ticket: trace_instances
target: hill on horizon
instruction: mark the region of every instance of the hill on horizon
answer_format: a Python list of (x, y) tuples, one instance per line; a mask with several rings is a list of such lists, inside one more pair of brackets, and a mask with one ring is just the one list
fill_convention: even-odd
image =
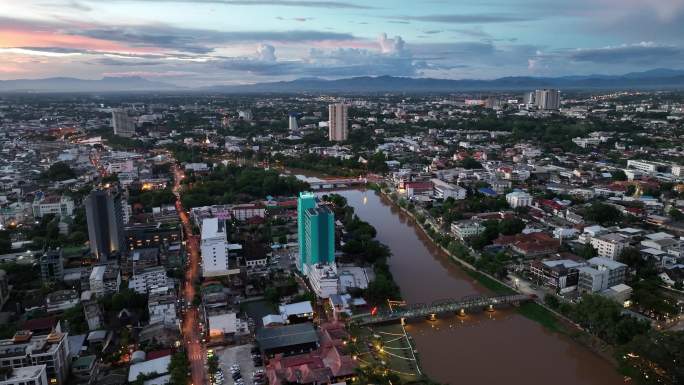
[(106, 77), (96, 80), (61, 77), (41, 79), (21, 79), (0, 81), (0, 92), (71, 92), (75, 93), (100, 92), (127, 92), (168, 91), (234, 93), (277, 93), (328, 92), (359, 93), (394, 92), (424, 92), (445, 93), (467, 91), (486, 91), (523, 90), (539, 88), (551, 88), (580, 90), (601, 89), (611, 90), (626, 89), (684, 89), (684, 70), (660, 68), (641, 72), (634, 72), (622, 75), (599, 75), (548, 77), (513, 76), (488, 80), (468, 79), (449, 79), (384, 76), (365, 76), (330, 80), (318, 78), (301, 78), (293, 80), (239, 85), (220, 85), (197, 88), (187, 88), (168, 83), (150, 80), (140, 77)]

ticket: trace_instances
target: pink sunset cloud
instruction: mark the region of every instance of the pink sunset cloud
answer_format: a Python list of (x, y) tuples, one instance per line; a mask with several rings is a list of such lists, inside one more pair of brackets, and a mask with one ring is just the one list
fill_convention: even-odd
[(42, 30), (33, 30), (26, 28), (4, 28), (0, 27), (0, 48), (25, 47), (36, 47), (67, 48), (90, 51), (111, 52), (150, 53), (157, 53), (164, 51), (161, 49), (150, 47), (130, 47), (117, 42), (83, 36), (65, 34), (58, 31)]

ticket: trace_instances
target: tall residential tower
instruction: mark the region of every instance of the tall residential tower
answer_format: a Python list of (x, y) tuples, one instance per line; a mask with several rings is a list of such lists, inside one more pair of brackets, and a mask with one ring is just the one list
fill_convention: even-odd
[(135, 134), (135, 124), (130, 116), (129, 118), (127, 111), (123, 109), (112, 109), (112, 124), (114, 135), (125, 137), (133, 137)]
[(328, 264), (334, 262), (335, 239), (334, 236), (334, 215), (327, 206), (318, 206), (315, 194), (308, 192), (304, 192), (300, 194), (298, 201), (298, 226), (299, 256), (298, 267), (301, 272), (306, 275), (310, 269), (310, 266), (317, 264)]
[(329, 123), (328, 121), (329, 137), (329, 141), (346, 141), (348, 137), (348, 105), (342, 103), (329, 104)]
[(113, 190), (93, 190), (85, 200), (85, 205), (89, 239), (91, 252), (100, 262), (105, 262), (110, 258), (121, 252), (124, 243), (123, 228), (123, 216), (121, 199), (118, 193)]
[(295, 112), (290, 112), (288, 116), (288, 119), (289, 131), (296, 131), (299, 129), (297, 120), (299, 114)]
[(540, 90), (536, 90), (534, 100), (536, 106), (541, 110), (558, 110), (560, 107), (560, 91), (553, 89), (542, 89)]
[(228, 275), (229, 265), (229, 261), (226, 224), (224, 220), (217, 218), (204, 218), (201, 224), (201, 239), (202, 277), (209, 277), (224, 276)]

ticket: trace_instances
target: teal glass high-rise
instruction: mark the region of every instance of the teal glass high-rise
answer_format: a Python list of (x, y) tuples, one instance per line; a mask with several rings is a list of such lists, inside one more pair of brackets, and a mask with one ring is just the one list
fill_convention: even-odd
[(298, 225), (299, 259), (298, 268), (303, 274), (307, 274), (309, 266), (320, 263), (334, 263), (334, 215), (328, 207), (318, 205), (315, 195), (310, 192), (302, 192), (298, 199)]

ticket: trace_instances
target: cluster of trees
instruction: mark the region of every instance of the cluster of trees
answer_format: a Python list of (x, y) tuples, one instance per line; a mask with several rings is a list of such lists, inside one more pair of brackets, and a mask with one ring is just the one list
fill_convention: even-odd
[(176, 198), (171, 188), (169, 187), (164, 189), (144, 191), (139, 188), (129, 188), (129, 203), (132, 204), (140, 203), (146, 208), (150, 209), (153, 207), (157, 207), (168, 204), (173, 204)]
[(620, 347), (617, 353), (622, 370), (631, 377), (639, 379), (640, 383), (649, 385), (670, 384), (679, 384), (684, 383), (684, 348), (684, 332), (680, 331), (674, 332), (659, 332), (651, 330), (647, 333), (638, 334), (627, 343)]
[(308, 153), (297, 157), (284, 156), (280, 154), (274, 155), (274, 160), (281, 163), (284, 167), (314, 171), (328, 175), (341, 176), (356, 176), (362, 173), (362, 166), (357, 159), (352, 158), (348, 159), (343, 159), (331, 157), (326, 157), (315, 154)]
[(492, 220), (483, 221), (484, 231), (479, 235), (468, 241), (475, 249), (481, 250), (486, 246), (492, 243), (500, 235), (513, 235), (521, 233), (527, 224), (519, 218), (514, 217), (510, 218), (506, 218), (500, 221)]
[(109, 133), (103, 136), (107, 143), (107, 145), (116, 150), (128, 151), (129, 150), (138, 150), (150, 147), (147, 144), (141, 140), (119, 136), (112, 133)]
[(12, 287), (14, 292), (23, 291), (37, 288), (40, 283), (40, 269), (39, 265), (21, 264), (14, 262), (6, 262), (0, 264), (0, 270), (4, 270), (7, 274), (8, 282)]
[(335, 215), (344, 225), (347, 233), (342, 250), (346, 256), (361, 265), (372, 265), (375, 273), (375, 279), (370, 283), (365, 295), (370, 304), (383, 305), (387, 299), (401, 299), (400, 290), (394, 279), (387, 263), (387, 259), (391, 256), (391, 252), (387, 246), (375, 239), (377, 232), (374, 227), (354, 214), (354, 209), (348, 205), (346, 199), (338, 194), (331, 194), (322, 196), (323, 200), (332, 203)]
[(34, 225), (28, 232), (27, 237), (33, 241), (31, 248), (38, 249), (72, 246), (82, 246), (87, 239), (87, 226), (85, 216), (85, 210), (82, 208), (78, 208), (75, 213), (75, 217), (70, 226), (70, 231), (69, 235), (61, 234), (59, 230), (59, 218), (53, 215), (46, 215), (42, 217), (39, 223)]
[(619, 169), (612, 172), (611, 171), (611, 176), (613, 180), (618, 181), (625, 181), (627, 180), (627, 176), (625, 172), (623, 170)]
[(501, 129), (505, 131), (512, 131), (512, 135), (506, 138), (513, 142), (528, 141), (535, 141), (545, 148), (550, 149), (556, 147), (561, 148), (565, 151), (572, 150), (576, 152), (583, 150), (572, 142), (572, 138), (585, 136), (590, 132), (597, 129), (588, 122), (579, 123), (574, 119), (563, 117), (558, 117), (551, 119), (545, 119), (541, 120), (531, 118), (509, 117), (504, 119), (497, 119), (496, 123), (491, 123), (498, 127), (492, 129)]
[(56, 162), (50, 166), (47, 170), (40, 175), (40, 179), (47, 181), (61, 181), (75, 178), (76, 174), (66, 162)]
[(660, 384), (664, 383), (675, 384), (684, 382), (684, 368), (681, 364), (684, 360), (684, 332), (660, 332), (653, 330), (647, 322), (639, 320), (629, 315), (623, 314), (621, 306), (612, 300), (599, 295), (585, 295), (578, 304), (562, 303), (554, 295), (547, 295), (544, 299), (547, 305), (555, 309), (576, 322), (591, 333), (615, 347), (615, 352), (622, 371), (642, 384)]
[(189, 148), (183, 144), (173, 143), (165, 146), (165, 148), (172, 152), (175, 159), (180, 163), (188, 163), (203, 162), (203, 155), (199, 151), (192, 148)]
[(171, 358), (168, 368), (169, 373), (171, 377), (170, 380), (170, 385), (187, 385), (189, 382), (190, 365), (186, 351), (179, 351), (174, 354)]
[(5, 230), (0, 230), (0, 254), (4, 254), (12, 252), (11, 251), (11, 247), (12, 245), (10, 232)]
[(272, 159), (279, 162), (286, 167), (298, 169), (314, 171), (328, 175), (341, 176), (356, 176), (364, 174), (367, 172), (384, 173), (388, 171), (387, 158), (382, 152), (377, 152), (369, 157), (366, 164), (360, 163), (358, 158), (342, 159), (338, 158), (321, 156), (316, 154), (304, 154), (298, 157), (289, 157), (278, 154)]
[[(566, 302), (558, 304), (556, 309), (579, 324), (591, 333), (612, 345), (618, 346), (629, 342), (634, 336), (648, 332), (650, 329), (650, 325), (631, 316), (623, 314), (621, 305), (613, 300), (600, 295), (586, 295), (575, 305)], [(554, 304), (552, 301), (546, 301), (550, 306)]]
[(182, 196), (182, 200), (185, 207), (193, 207), (217, 204), (224, 204), (242, 202), (246, 202), (271, 195), (293, 195), (308, 188), (308, 184), (302, 182), (291, 176), (281, 177), (276, 171), (230, 165), (216, 167), (206, 176), (199, 176), (193, 175), (186, 179), (187, 189)]
[(376, 152), (367, 159), (368, 161), (366, 167), (368, 171), (376, 173), (385, 173), (390, 170), (386, 162), (388, 159), (383, 152)]
[(219, 368), (219, 360), (217, 355), (213, 355), (207, 359), (207, 365), (209, 372), (209, 373), (213, 374), (217, 372)]
[(119, 136), (114, 134), (111, 129), (101, 129), (92, 132), (92, 133), (102, 137), (106, 142), (108, 146), (116, 150), (128, 151), (129, 150), (138, 150), (151, 147), (141, 140)]
[(511, 208), (506, 201), (504, 196), (494, 197), (488, 196), (475, 192), (471, 191), (466, 199), (457, 201), (450, 197), (446, 199), (442, 202), (433, 204), (428, 211), (433, 218), (440, 218), (447, 227), (454, 221), (464, 219), (464, 213), (479, 213), (493, 211), (499, 211)]
[(633, 289), (632, 299), (636, 307), (643, 312), (648, 313), (657, 318), (661, 318), (669, 315), (670, 316), (677, 313), (677, 307), (673, 300), (664, 294), (661, 285), (663, 284), (658, 274), (655, 264), (652, 259), (644, 259), (638, 249), (629, 247), (624, 249), (618, 258), (620, 262), (625, 263), (628, 267), (636, 273), (627, 282)]
[(147, 302), (147, 296), (136, 292), (131, 289), (123, 289), (117, 293), (101, 298), (99, 302), (107, 313), (117, 313), (124, 309), (135, 312), (143, 322), (149, 318)]
[(152, 173), (156, 176), (165, 176), (169, 174), (170, 174), (171, 170), (172, 163), (168, 162), (166, 163), (161, 163), (153, 164), (152, 167)]
[(623, 313), (621, 305), (608, 298), (596, 294), (583, 296), (581, 301), (576, 304), (561, 302), (553, 295), (547, 295), (544, 300), (548, 306), (557, 310), (580, 325), (594, 335), (615, 347), (615, 355), (618, 360), (622, 372), (643, 384), (678, 384), (684, 382), (684, 368), (681, 364), (684, 360), (684, 332), (661, 332), (651, 329), (650, 324)]
[(584, 210), (584, 218), (589, 221), (596, 222), (602, 225), (613, 224), (622, 220), (623, 216), (619, 209), (611, 205), (599, 202), (595, 202)]
[(511, 209), (504, 196), (492, 197), (477, 193), (476, 193), (463, 200), (458, 202), (459, 209), (463, 212), (476, 213), (492, 211), (498, 211), (507, 209)]
[(467, 169), (478, 169), (482, 168), (482, 164), (473, 158), (471, 157), (466, 157), (466, 158), (459, 162), (459, 166), (464, 168)]
[(70, 333), (75, 334), (79, 334), (87, 332), (89, 329), (84, 315), (83, 306), (80, 304), (78, 305), (66, 310), (62, 316)]
[(277, 305), (282, 297), (296, 294), (298, 292), (299, 286), (296, 280), (293, 276), (289, 276), (287, 280), (278, 284), (273, 284), (275, 277), (271, 276), (271, 279), (269, 279), (270, 284), (267, 285), (264, 291), (264, 298), (268, 301), (272, 303)]
[(346, 254), (354, 258), (357, 262), (365, 264), (374, 264), (385, 260), (390, 257), (391, 253), (388, 247), (375, 239), (377, 232), (373, 226), (354, 215), (352, 218), (344, 222), (347, 233), (347, 237), (346, 242), (342, 249)]
[(508, 271), (507, 267), (511, 260), (510, 256), (504, 252), (500, 252), (495, 254), (484, 253), (472, 263), (478, 269), (486, 272), (500, 279), (506, 278)]

